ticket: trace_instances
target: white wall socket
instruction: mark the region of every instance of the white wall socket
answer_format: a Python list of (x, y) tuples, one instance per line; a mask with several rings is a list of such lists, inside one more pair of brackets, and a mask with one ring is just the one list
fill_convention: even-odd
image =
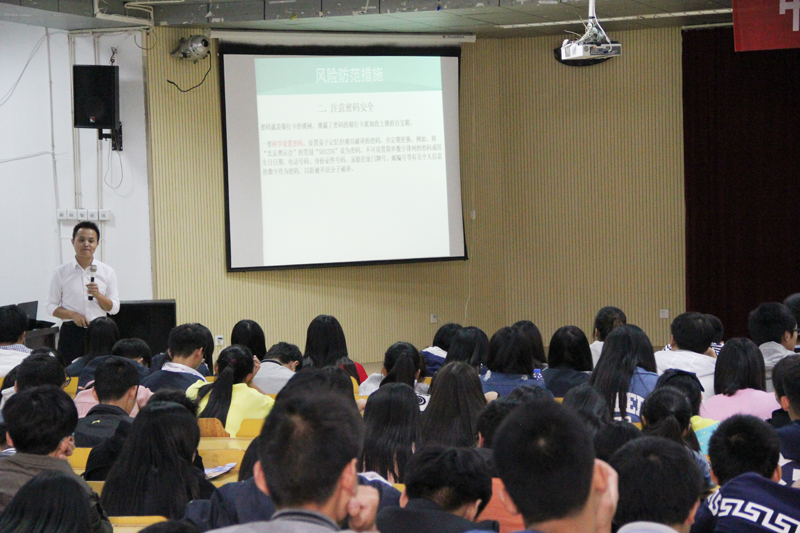
[(67, 218), (67, 209), (58, 209), (57, 212), (57, 220), (66, 220)]
[(104, 221), (109, 220), (110, 218), (110, 210), (104, 209), (100, 209), (98, 215), (99, 213), (99, 220)]
[(67, 219), (70, 220), (76, 220), (78, 219), (77, 210), (75, 209), (68, 209), (67, 212)]
[(87, 219), (90, 221), (94, 221), (98, 220), (98, 210), (94, 209), (91, 209), (87, 210)]
[(87, 220), (87, 210), (85, 209), (78, 209), (77, 212), (77, 219), (81, 221)]
[(669, 309), (660, 309), (659, 314), (659, 318), (662, 319), (668, 319), (669, 317)]
[(224, 343), (224, 336), (222, 335), (216, 335), (215, 338), (215, 345), (218, 346), (222, 346)]
[(438, 323), (439, 319), (439, 318), (438, 314), (430, 314), (430, 322), (431, 324), (435, 324)]

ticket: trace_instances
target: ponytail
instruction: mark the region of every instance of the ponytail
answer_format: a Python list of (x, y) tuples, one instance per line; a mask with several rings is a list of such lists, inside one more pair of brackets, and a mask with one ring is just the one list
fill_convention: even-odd
[(253, 355), (247, 347), (239, 345), (232, 345), (221, 352), (217, 362), (220, 372), (216, 379), (213, 383), (202, 386), (198, 391), (197, 400), (198, 404), (208, 395), (208, 401), (206, 406), (198, 416), (200, 418), (217, 418), (225, 426), (232, 399), (233, 385), (241, 383), (254, 369)]
[(642, 430), (645, 435), (663, 437), (685, 445), (689, 445), (684, 435), (691, 426), (691, 405), (688, 398), (683, 391), (668, 385), (654, 390), (645, 400), (641, 409), (641, 415), (643, 422)]
[(412, 344), (405, 342), (397, 342), (388, 348), (385, 354), (384, 361), (384, 367), (388, 373), (381, 382), (381, 386), (387, 383), (404, 383), (414, 388), (417, 375), (421, 368), (421, 358), (418, 351)]
[(645, 436), (651, 436), (662, 437), (685, 445), (686, 443), (683, 438), (683, 434), (686, 428), (681, 425), (674, 413), (670, 413), (669, 415), (652, 424), (648, 421), (642, 430)]

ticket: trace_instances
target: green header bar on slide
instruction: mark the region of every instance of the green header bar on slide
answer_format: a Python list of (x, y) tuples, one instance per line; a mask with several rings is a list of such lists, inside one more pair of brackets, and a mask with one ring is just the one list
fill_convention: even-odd
[(441, 57), (371, 56), (354, 56), (350, 57), (328, 56), (285, 58), (254, 58), (257, 90), (257, 95), (282, 95), (372, 93), (428, 91), (442, 91), (441, 70)]

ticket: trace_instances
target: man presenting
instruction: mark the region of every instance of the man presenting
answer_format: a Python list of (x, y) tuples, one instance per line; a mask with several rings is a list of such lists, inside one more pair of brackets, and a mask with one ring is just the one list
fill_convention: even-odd
[(94, 259), (94, 254), (99, 242), (99, 228), (92, 222), (83, 221), (77, 224), (73, 230), (73, 237), (71, 241), (75, 250), (75, 258), (59, 267), (54, 271), (46, 306), (48, 313), (65, 321), (61, 324), (58, 347), (67, 364), (84, 354), (85, 332), (89, 323), (96, 318), (116, 314), (120, 307), (116, 274), (111, 267)]

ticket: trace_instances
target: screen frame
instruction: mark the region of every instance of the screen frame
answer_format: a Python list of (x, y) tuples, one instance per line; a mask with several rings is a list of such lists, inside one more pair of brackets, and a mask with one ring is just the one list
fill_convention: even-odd
[(461, 188), (461, 226), (464, 249), (463, 255), (455, 256), (345, 262), (266, 266), (232, 267), (232, 257), (229, 194), (227, 126), (225, 91), (224, 60), (226, 55), (256, 55), (371, 56), (415, 56), (456, 57), (458, 61), (458, 83), (460, 95), (461, 65), (461, 50), (459, 45), (432, 46), (422, 47), (373, 45), (365, 46), (292, 46), (256, 45), (220, 42), (218, 51), (219, 55), (219, 73), (222, 139), (223, 145), (224, 201), (225, 216), (226, 272), (239, 272), (320, 268), (328, 268), (453, 261), (465, 261), (469, 260), (463, 209), (463, 186), (459, 170), (459, 184)]

